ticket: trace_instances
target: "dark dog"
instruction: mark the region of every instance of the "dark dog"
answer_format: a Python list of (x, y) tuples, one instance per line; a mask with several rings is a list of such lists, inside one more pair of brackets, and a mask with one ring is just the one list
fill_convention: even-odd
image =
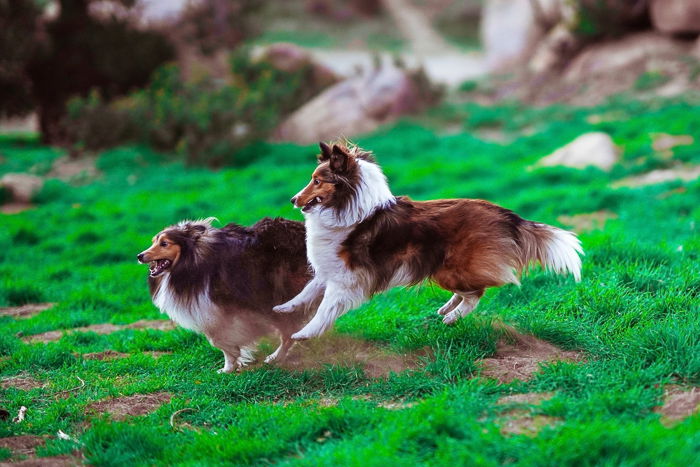
[(230, 223), (219, 230), (211, 226), (212, 218), (196, 221), (185, 221), (165, 229), (155, 236), (151, 247), (138, 255), (139, 262), (149, 264), (150, 270), (148, 281), (153, 302), (158, 308), (181, 326), (205, 334), (212, 345), (222, 350), (225, 357), (225, 365), (219, 372), (231, 372), (253, 360), (249, 347), (261, 336), (277, 331), (282, 339), (279, 348), (265, 359), (265, 363), (284, 359), (292, 345), (291, 334), (302, 327), (318, 303), (313, 304), (299, 314), (279, 314), (272, 311), (273, 305), (289, 300), (297, 294), (312, 277), (307, 260), (305, 244), (305, 229), (302, 223), (283, 219), (263, 219), (249, 228)]

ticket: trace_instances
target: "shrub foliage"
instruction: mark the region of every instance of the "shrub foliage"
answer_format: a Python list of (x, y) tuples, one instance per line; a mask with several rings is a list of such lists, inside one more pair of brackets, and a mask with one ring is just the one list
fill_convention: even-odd
[(232, 54), (230, 75), (225, 81), (208, 76), (187, 81), (176, 65), (167, 65), (157, 70), (148, 86), (116, 101), (108, 102), (97, 91), (85, 98), (78, 98), (71, 101), (66, 125), (71, 139), (84, 149), (94, 151), (129, 142), (145, 143), (161, 151), (173, 151), (183, 155), (187, 163), (217, 167), (238, 162), (236, 155), (237, 150), (267, 136), (283, 115), (288, 114), (321, 90), (314, 85), (309, 85), (313, 71), (309, 65), (293, 72), (280, 71), (267, 62), (251, 60), (246, 50)]

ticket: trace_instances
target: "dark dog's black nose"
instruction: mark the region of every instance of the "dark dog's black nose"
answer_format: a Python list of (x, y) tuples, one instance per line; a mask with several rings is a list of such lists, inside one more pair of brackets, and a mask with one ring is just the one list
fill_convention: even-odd
[(143, 262), (143, 259), (144, 255), (145, 254), (141, 253), (137, 255), (137, 259), (141, 262)]
[(296, 204), (297, 197), (295, 196), (296, 197), (292, 197), (290, 201), (292, 204)]

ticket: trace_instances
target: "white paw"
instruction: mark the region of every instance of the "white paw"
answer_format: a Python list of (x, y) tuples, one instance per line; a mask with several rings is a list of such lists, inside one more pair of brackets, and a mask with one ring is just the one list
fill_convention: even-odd
[(452, 324), (458, 320), (460, 316), (456, 313), (453, 311), (449, 313), (443, 318), (443, 323), (448, 325)]
[(296, 307), (287, 303), (273, 307), (273, 311), (279, 313), (290, 313), (295, 311)]
[(264, 359), (264, 363), (269, 364), (274, 362), (277, 360), (277, 356), (276, 353), (274, 353), (269, 355)]
[(443, 306), (437, 310), (437, 314), (441, 315), (445, 315), (448, 313), (449, 313), (450, 308), (448, 307)]
[(300, 341), (307, 340), (315, 336), (310, 334), (307, 332), (302, 330), (292, 335), (291, 338), (292, 339), (296, 341)]
[(234, 367), (224, 367), (218, 370), (217, 371), (218, 374), (231, 373), (234, 371)]

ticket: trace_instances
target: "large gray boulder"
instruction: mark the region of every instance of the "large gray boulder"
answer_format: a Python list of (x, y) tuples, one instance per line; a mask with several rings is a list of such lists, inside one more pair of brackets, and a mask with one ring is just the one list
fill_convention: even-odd
[(700, 33), (700, 0), (651, 0), (651, 18), (655, 29), (664, 33), (674, 34), (687, 33)]
[(416, 75), (395, 67), (385, 67), (373, 71), (365, 75), (347, 79), (327, 89), (289, 116), (276, 130), (273, 135), (274, 140), (307, 144), (340, 137), (351, 137), (372, 131), (400, 116), (420, 110), (430, 98), (416, 80)]

